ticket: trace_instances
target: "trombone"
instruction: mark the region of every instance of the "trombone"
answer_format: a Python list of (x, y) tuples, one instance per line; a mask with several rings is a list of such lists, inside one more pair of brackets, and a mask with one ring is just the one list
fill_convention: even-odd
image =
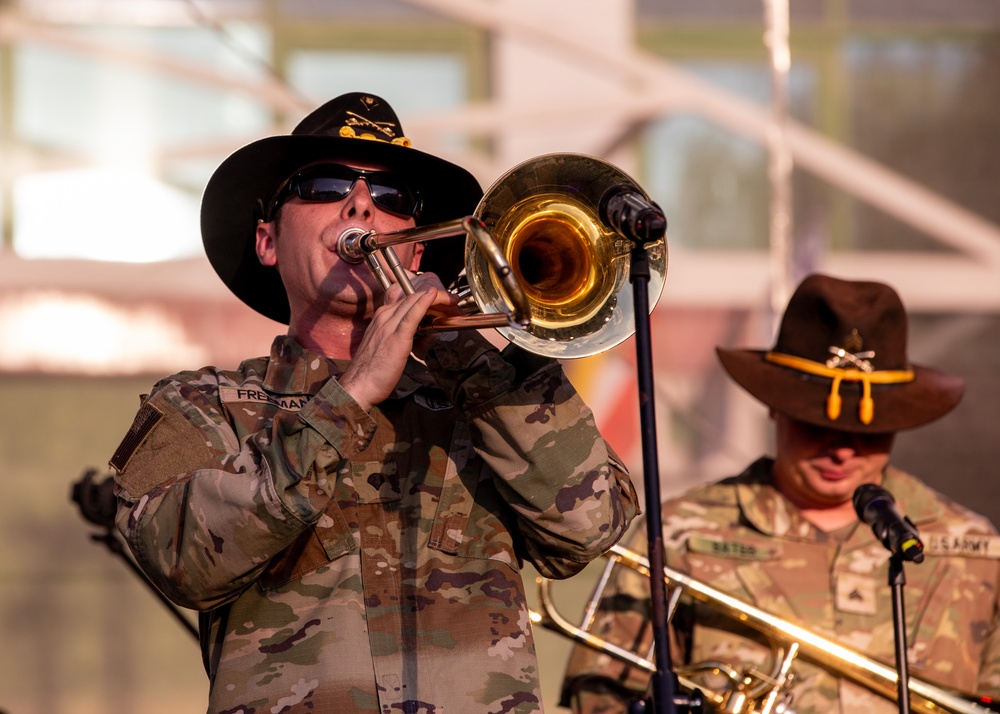
[[(343, 259), (359, 263), (365, 260), (385, 290), (391, 284), (376, 255), (380, 254), (405, 292), (414, 291), (393, 250), (393, 246), (466, 234), (464, 274), (468, 287), (460, 293), (474, 314), (433, 320), (423, 332), (494, 327), (506, 338), (528, 351), (557, 358), (579, 358), (605, 351), (627, 339), (634, 331), (634, 312), (629, 273), (632, 242), (611, 228), (600, 217), (602, 201), (611, 193), (625, 191), (647, 198), (646, 194), (631, 177), (607, 162), (581, 154), (563, 153), (539, 156), (511, 168), (488, 189), (471, 216), (449, 222), (381, 234), (350, 228), (339, 237), (337, 250)], [(653, 309), (661, 293), (667, 266), (666, 240), (662, 239), (645, 244), (650, 265), (649, 310)]]
[[(807, 629), (781, 619), (675, 570), (663, 567), (664, 578), (670, 590), (668, 618), (672, 616), (680, 597), (684, 594), (716, 609), (722, 614), (751, 627), (767, 637), (775, 646), (772, 671), (767, 674), (750, 675), (724, 663), (704, 663), (693, 669), (700, 671), (713, 670), (728, 675), (732, 688), (722, 692), (704, 692), (707, 700), (721, 711), (737, 714), (766, 714), (779, 709), (791, 689), (791, 664), (798, 655), (824, 668), (830, 673), (866, 687), (895, 702), (898, 676), (895, 670)], [(617, 563), (647, 577), (651, 574), (648, 558), (616, 544), (605, 555), (608, 561), (585, 610), (582, 625), (574, 625), (560, 614), (553, 603), (549, 579), (539, 578), (539, 599), (543, 612), (530, 614), (534, 623), (563, 635), (578, 643), (609, 655), (647, 672), (655, 671), (654, 661), (593, 635), (590, 631), (599, 601)], [(909, 683), (911, 711), (929, 714), (952, 712), (959, 714), (985, 714), (992, 710), (967, 697), (911, 677)], [(686, 677), (694, 671), (678, 672), (679, 684), (691, 689), (702, 688)]]

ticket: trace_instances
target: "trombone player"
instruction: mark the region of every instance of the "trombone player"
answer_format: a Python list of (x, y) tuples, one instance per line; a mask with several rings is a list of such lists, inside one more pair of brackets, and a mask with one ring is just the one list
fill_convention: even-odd
[(387, 233), (470, 215), (483, 194), (475, 178), (461, 167), (411, 147), (391, 106), (376, 95), (350, 92), (312, 111), (289, 135), (267, 137), (239, 149), (221, 164), (207, 185), (202, 206), (202, 236), (211, 264), (229, 289), (252, 308), (289, 328), (274, 340), (270, 353), (229, 368), (208, 367), (167, 377), (153, 387), (112, 459), (119, 502), (117, 524), (146, 575), (175, 603), (199, 611), (202, 652), (210, 684), (208, 712), (541, 712), (537, 660), (520, 571), (525, 559), (550, 578), (571, 576), (621, 538), (637, 511), (635, 493), (625, 469), (595, 428), (594, 418), (554, 360), (509, 346), (501, 352), (474, 331), (417, 334), (425, 315), (457, 315), (458, 298), (444, 290), (463, 265), (462, 241), (408, 242), (396, 255), (414, 291), (406, 293), (398, 281), (383, 292), (369, 265), (346, 262), (338, 252), (339, 238), (353, 230)]
[[(938, 419), (957, 405), (965, 388), (960, 378), (907, 361), (907, 317), (897, 293), (888, 285), (813, 274), (803, 280), (790, 299), (771, 350), (718, 349), (722, 366), (738, 384), (767, 406), (775, 426), (775, 453), (752, 463), (742, 474), (692, 490), (665, 503), (662, 514), (666, 566), (891, 667), (895, 661), (893, 615), (888, 578), (889, 551), (859, 519), (852, 501), (857, 487), (875, 483), (888, 491), (919, 531), (927, 557), (906, 570), (905, 606), (909, 674), (945, 689), (995, 698), (1000, 695), (1000, 538), (990, 522), (889, 464), (895, 433)], [(724, 613), (700, 602), (683, 600), (671, 627), (671, 652), (677, 673), (686, 675), (707, 692), (744, 691), (756, 703), (738, 711), (757, 711), (771, 688), (764, 679), (773, 672), (771, 642), (739, 621), (738, 613)], [(564, 681), (562, 703), (581, 714), (623, 712), (646, 691), (648, 675), (607, 655), (579, 645), (573, 650)], [(792, 662), (792, 677), (778, 700), (798, 714), (898, 711), (898, 704), (800, 657)], [(603, 591), (591, 634), (644, 655), (649, 644), (648, 584), (637, 572), (617, 565), (609, 588)], [(725, 663), (727, 667), (696, 672), (692, 667), (701, 662)], [(646, 538), (637, 537), (629, 548), (643, 552)], [(760, 680), (743, 680), (748, 671), (766, 674)]]

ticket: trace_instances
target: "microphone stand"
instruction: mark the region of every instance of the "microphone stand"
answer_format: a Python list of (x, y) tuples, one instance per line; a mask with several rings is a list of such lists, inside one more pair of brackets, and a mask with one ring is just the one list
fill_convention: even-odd
[(668, 633), (666, 588), (662, 568), (665, 561), (661, 519), (661, 504), (656, 436), (648, 288), (650, 273), (649, 258), (642, 239), (631, 235), (626, 235), (634, 244), (630, 254), (630, 281), (633, 285), (638, 391), (646, 508), (646, 520), (650, 574), (651, 613), (656, 670), (652, 676), (652, 707), (656, 714), (669, 714), (673, 712), (702, 712), (702, 693), (696, 690), (690, 697), (676, 694), (676, 678), (672, 670)]
[(891, 587), (894, 631), (895, 641), (895, 661), (897, 673), (897, 701), (900, 714), (910, 714), (909, 698), (907, 643), (905, 625), (905, 610), (903, 594), (903, 587), (906, 581), (903, 564), (904, 560), (903, 555), (898, 553), (894, 553), (890, 556), (888, 583)]
[(891, 589), (897, 681), (897, 702), (900, 714), (909, 714), (909, 688), (903, 588), (906, 582), (903, 563), (906, 559), (920, 564), (924, 559), (922, 542), (912, 521), (897, 510), (892, 494), (877, 484), (868, 483), (858, 486), (852, 499), (856, 513), (861, 521), (871, 527), (874, 534), (890, 553), (888, 573), (888, 583)]
[(648, 283), (650, 276), (648, 253), (641, 242), (636, 241), (630, 255), (630, 281), (633, 285), (638, 394), (646, 508), (647, 512), (646, 520), (650, 574), (651, 612), (656, 670), (652, 676), (652, 703), (657, 714), (664, 714), (675, 711), (674, 692), (666, 611), (666, 591), (664, 579), (656, 570), (665, 562), (662, 532), (654, 399), (651, 339), (648, 298)]
[[(655, 668), (651, 678), (652, 704), (656, 714), (671, 714), (675, 712), (702, 712), (703, 694), (697, 688), (689, 697), (676, 694), (677, 678), (671, 667), (667, 611), (666, 587), (662, 570), (665, 562), (664, 555), (655, 418), (648, 286), (651, 274), (647, 245), (665, 239), (666, 221), (661, 209), (642, 194), (626, 185), (615, 185), (606, 190), (600, 201), (599, 213), (603, 222), (631, 242), (629, 279), (633, 286), (633, 299), (636, 345), (637, 378), (646, 508), (646, 524), (650, 570), (650, 596)], [(640, 699), (629, 712), (646, 712), (646, 702)]]

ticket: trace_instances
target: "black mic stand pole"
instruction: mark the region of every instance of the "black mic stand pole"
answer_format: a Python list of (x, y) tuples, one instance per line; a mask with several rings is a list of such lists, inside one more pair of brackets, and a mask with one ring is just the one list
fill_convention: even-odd
[(895, 640), (895, 659), (897, 674), (897, 693), (898, 709), (901, 714), (910, 714), (909, 698), (907, 643), (905, 625), (905, 610), (903, 594), (903, 587), (906, 581), (903, 564), (904, 560), (902, 554), (893, 553), (890, 558), (888, 582), (891, 588), (892, 597), (893, 620)]
[[(677, 679), (672, 670), (669, 641), (666, 589), (663, 569), (665, 564), (661, 516), (661, 503), (655, 418), (649, 299), (650, 263), (646, 245), (665, 238), (666, 220), (658, 206), (643, 195), (623, 185), (607, 190), (601, 200), (599, 212), (603, 221), (632, 243), (629, 279), (633, 286), (633, 300), (636, 346), (637, 378), (644, 477), (648, 555), (650, 566), (650, 596), (655, 665), (651, 680), (652, 708), (656, 714), (672, 714), (677, 711), (702, 712), (703, 694), (697, 689), (689, 696), (676, 695)], [(645, 712), (645, 702), (636, 703)]]
[(652, 676), (652, 704), (657, 714), (667, 714), (675, 711), (674, 681), (670, 654), (666, 604), (666, 589), (662, 568), (665, 561), (661, 519), (661, 504), (656, 433), (648, 289), (650, 274), (648, 254), (641, 242), (636, 242), (631, 252), (630, 281), (633, 285), (638, 391), (645, 494), (646, 516), (650, 578), (651, 612), (656, 670)]

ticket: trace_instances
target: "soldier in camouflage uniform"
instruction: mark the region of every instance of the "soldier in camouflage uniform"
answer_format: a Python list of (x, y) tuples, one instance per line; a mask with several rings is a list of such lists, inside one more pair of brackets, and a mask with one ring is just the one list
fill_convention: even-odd
[(117, 523), (143, 570), (174, 602), (199, 611), (203, 657), (210, 680), (210, 713), (372, 712), (428, 714), (541, 711), (538, 669), (520, 570), (525, 559), (548, 577), (568, 578), (619, 539), (637, 512), (635, 493), (623, 466), (598, 433), (592, 415), (555, 361), (508, 347), (500, 352), (474, 330), (419, 337), (416, 331), (426, 314), (457, 314), (456, 298), (442, 288), (462, 264), (462, 239), (403, 245), (398, 252), (416, 291), (408, 296), (395, 284), (383, 295), (368, 266), (346, 263), (337, 253), (337, 238), (347, 227), (384, 232), (471, 214), (482, 193), (477, 181), (463, 169), (410, 147), (390, 106), (373, 95), (351, 94), (336, 98), (306, 117), (290, 135), (266, 138), (238, 150), (218, 168), (205, 190), (202, 229), (207, 253), (221, 279), (247, 304), (290, 328), (275, 340), (269, 356), (246, 360), (236, 369), (205, 368), (172, 376), (155, 384), (113, 458), (119, 502)]
[[(916, 526), (924, 546), (925, 560), (905, 568), (905, 606), (909, 675), (939, 687), (996, 698), (1000, 693), (1000, 538), (990, 522), (888, 464), (894, 433), (939, 418), (959, 402), (964, 386), (958, 378), (907, 362), (906, 315), (897, 295), (889, 286), (809, 275), (790, 300), (773, 350), (718, 350), (728, 374), (771, 409), (776, 426), (776, 456), (755, 461), (742, 474), (692, 490), (665, 503), (662, 514), (666, 565), (751, 605), (895, 668), (895, 640), (889, 570), (890, 551), (858, 517), (853, 504), (853, 492), (863, 483), (881, 484)], [(765, 637), (708, 605), (683, 601), (671, 627), (671, 653), (678, 673), (694, 663), (714, 661), (771, 672), (772, 650)], [(648, 687), (648, 675), (592, 649), (576, 647), (567, 668), (562, 703), (586, 714), (622, 712)], [(799, 714), (898, 712), (898, 704), (801, 657), (795, 661), (787, 706)], [(593, 633), (646, 656), (650, 640), (648, 580), (620, 565), (601, 601)], [(719, 694), (731, 688), (721, 675), (691, 677), (704, 691)], [(644, 527), (628, 547), (645, 553)]]

